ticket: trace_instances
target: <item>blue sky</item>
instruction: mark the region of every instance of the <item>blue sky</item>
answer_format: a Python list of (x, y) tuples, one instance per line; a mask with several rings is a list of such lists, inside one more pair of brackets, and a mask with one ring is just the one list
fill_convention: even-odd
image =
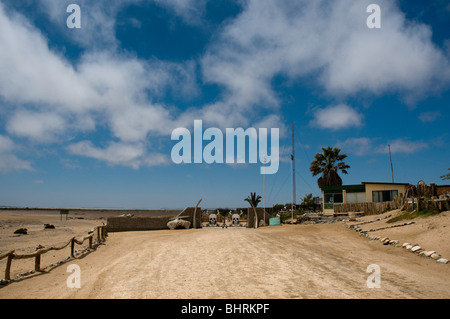
[[(390, 182), (391, 174), (387, 144), (391, 145), (395, 181), (415, 184), (420, 180), (443, 184), (439, 177), (447, 173), (450, 166), (449, 136), (450, 70), (450, 4), (442, 0), (426, 4), (422, 1), (280, 0), (217, 0), (95, 0), (0, 0), (0, 205), (12, 206), (137, 208), (181, 208), (194, 205), (202, 198), (202, 207), (241, 207), (247, 204), (242, 200), (253, 192), (263, 195), (263, 176), (259, 172), (261, 164), (174, 164), (170, 157), (172, 147), (171, 132), (180, 126), (192, 130), (194, 120), (203, 120), (203, 128), (280, 128), (280, 167), (277, 174), (265, 176), (265, 201), (267, 206), (291, 201), (290, 163), (291, 123), (295, 122), (296, 201), (309, 193), (320, 194), (316, 181), (309, 171), (310, 162), (321, 147), (336, 146), (348, 155), (349, 175), (342, 175), (344, 184), (355, 184), (367, 181)], [(66, 24), (68, 4), (78, 4), (81, 9), (81, 29), (69, 29)], [(381, 9), (381, 29), (367, 28), (367, 5), (377, 3)]]

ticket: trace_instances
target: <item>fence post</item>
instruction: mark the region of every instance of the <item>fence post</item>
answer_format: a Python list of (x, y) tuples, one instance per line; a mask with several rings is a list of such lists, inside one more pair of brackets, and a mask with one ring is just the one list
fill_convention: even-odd
[(75, 239), (74, 236), (71, 240), (71, 257), (74, 258), (74, 249), (75, 243)]
[(37, 272), (41, 271), (40, 270), (41, 254), (37, 254), (35, 258), (35, 271)]
[(10, 277), (10, 273), (12, 260), (14, 257), (14, 253), (12, 253), (8, 255), (6, 268), (5, 273), (5, 280), (9, 280), (11, 279)]
[(89, 248), (92, 249), (92, 242), (93, 236), (90, 236), (89, 239)]

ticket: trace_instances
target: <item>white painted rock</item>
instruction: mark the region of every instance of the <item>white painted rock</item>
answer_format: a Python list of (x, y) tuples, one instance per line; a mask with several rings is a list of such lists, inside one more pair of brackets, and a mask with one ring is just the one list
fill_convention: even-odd
[(430, 258), (431, 256), (431, 258), (436, 260), (440, 259), (441, 256), (435, 253), (433, 254), (431, 254)]
[(172, 230), (177, 228), (182, 227), (186, 229), (189, 229), (191, 223), (188, 221), (177, 219), (175, 220), (169, 221), (167, 224), (168, 228)]
[(416, 252), (422, 249), (421, 248), (421, 247), (417, 245), (411, 248), (412, 253), (413, 252)]
[(447, 264), (449, 261), (448, 260), (444, 258), (441, 258), (436, 261), (439, 263)]
[(410, 243), (403, 243), (402, 247), (405, 248), (406, 248), (406, 246), (410, 245)]
[(424, 256), (429, 257), (433, 254), (437, 253), (434, 251), (424, 251), (423, 254)]
[(413, 248), (413, 245), (409, 244), (404, 247), (409, 250)]

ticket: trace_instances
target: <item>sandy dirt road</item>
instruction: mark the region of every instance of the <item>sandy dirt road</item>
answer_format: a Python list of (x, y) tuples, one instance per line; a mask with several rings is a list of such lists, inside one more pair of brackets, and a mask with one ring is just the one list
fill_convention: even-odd
[[(106, 244), (99, 247), (96, 251), (78, 259), (74, 259), (45, 273), (12, 283), (0, 289), (0, 298), (97, 298), (238, 299), (347, 298), (450, 298), (450, 267), (393, 246), (384, 246), (380, 243), (363, 238), (340, 223), (321, 225), (287, 225), (254, 229), (211, 229), (114, 233), (109, 234)], [(381, 288), (368, 289), (366, 282), (370, 274), (365, 271), (370, 264), (379, 265), (381, 272)], [(67, 288), (67, 278), (71, 275), (66, 271), (69, 264), (78, 264), (81, 272), (81, 288)]]

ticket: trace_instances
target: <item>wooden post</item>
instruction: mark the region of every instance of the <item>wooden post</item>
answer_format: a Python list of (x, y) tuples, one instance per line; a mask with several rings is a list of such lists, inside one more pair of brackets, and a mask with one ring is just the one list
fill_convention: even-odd
[(75, 238), (72, 238), (71, 241), (71, 257), (74, 258), (74, 250), (75, 242)]
[(200, 199), (197, 204), (194, 211), (193, 216), (193, 228), (196, 229), (197, 227), (196, 214), (198, 206), (202, 200), (203, 199)]
[(12, 260), (14, 257), (14, 253), (12, 253), (8, 255), (6, 268), (5, 273), (5, 280), (9, 280), (11, 279), (10, 277), (10, 273)]
[(41, 271), (40, 270), (41, 254), (37, 254), (35, 258), (35, 271), (37, 272)]
[(92, 242), (93, 236), (90, 236), (89, 239), (89, 248), (92, 249)]

